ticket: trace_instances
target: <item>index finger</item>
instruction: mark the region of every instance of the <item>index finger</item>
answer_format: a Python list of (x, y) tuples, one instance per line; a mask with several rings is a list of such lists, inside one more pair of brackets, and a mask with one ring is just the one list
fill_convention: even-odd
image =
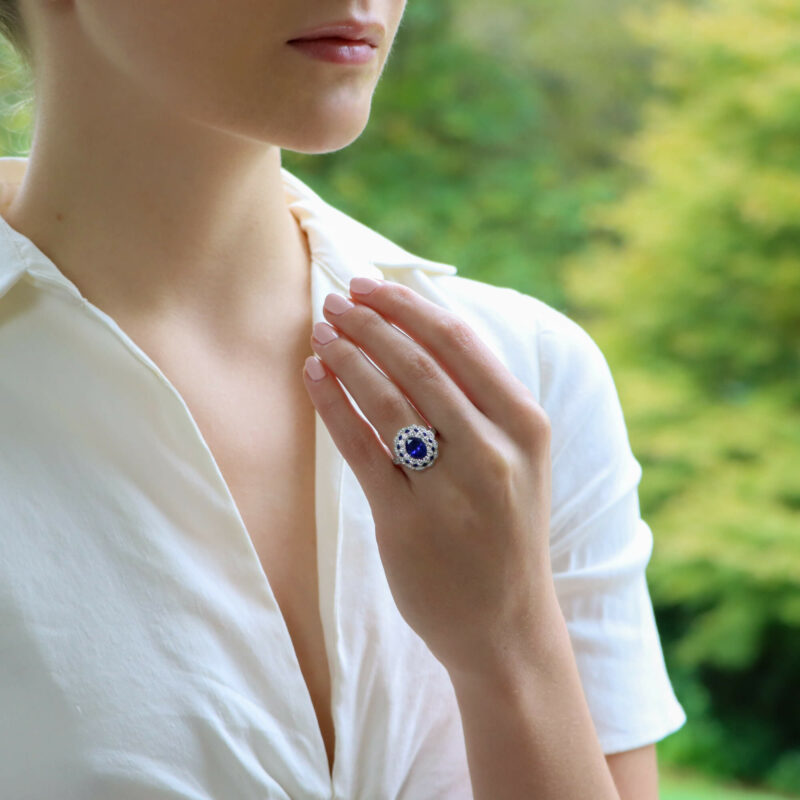
[(422, 296), (407, 286), (393, 281), (378, 281), (376, 287), (370, 279), (356, 277), (350, 281), (350, 294), (355, 301), (370, 306), (425, 347), (477, 408), (499, 427), (513, 433), (531, 430), (531, 417), (540, 410), (530, 391), (520, 379), (513, 375), (467, 323), (455, 314)]

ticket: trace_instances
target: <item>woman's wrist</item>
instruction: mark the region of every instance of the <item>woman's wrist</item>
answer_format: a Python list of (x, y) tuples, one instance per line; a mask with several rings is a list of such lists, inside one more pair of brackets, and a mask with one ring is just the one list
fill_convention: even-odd
[(455, 670), (450, 673), (462, 721), (474, 798), (478, 800), (517, 800), (521, 797), (536, 797), (542, 800), (568, 800), (591, 797), (595, 800), (619, 800), (619, 795), (596, 733), (581, 683), (565, 620), (553, 595), (550, 601), (536, 609), (537, 624), (531, 629), (520, 631), (519, 640), (507, 649), (506, 658), (493, 658), (491, 669)]
[(538, 601), (531, 603), (527, 611), (521, 612), (518, 623), (510, 628), (502, 637), (496, 635), (482, 646), (476, 647), (474, 656), (468, 664), (445, 665), (457, 695), (472, 692), (512, 697), (518, 693), (522, 682), (528, 684), (538, 676), (544, 680), (561, 668), (565, 659), (574, 659), (566, 622), (551, 582), (550, 587), (540, 593)]

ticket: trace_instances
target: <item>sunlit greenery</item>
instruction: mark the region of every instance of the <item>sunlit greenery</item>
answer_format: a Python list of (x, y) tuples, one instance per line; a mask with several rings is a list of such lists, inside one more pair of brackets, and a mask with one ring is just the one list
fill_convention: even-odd
[(643, 465), (642, 508), (658, 537), (649, 575), (679, 694), (691, 719), (698, 721), (664, 741), (661, 751), (681, 761), (800, 794), (800, 445), (800, 4), (790, 0), (710, 0), (698, 4), (661, 3), (654, 14), (630, 16), (630, 27), (654, 52), (653, 88), (642, 110), (641, 129), (620, 152), (639, 177), (618, 202), (598, 206), (592, 214), (598, 232), (592, 245), (573, 255), (564, 266), (565, 290), (575, 314), (584, 319), (613, 364), (626, 409), (632, 443)]

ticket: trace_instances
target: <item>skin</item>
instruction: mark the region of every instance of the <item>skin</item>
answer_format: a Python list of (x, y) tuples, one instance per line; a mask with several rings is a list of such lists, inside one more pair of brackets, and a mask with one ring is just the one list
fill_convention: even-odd
[[(385, 37), (368, 65), (345, 66), (312, 60), (285, 43), (304, 29), (347, 16), (347, 7), (319, 0), (313, 9), (289, 0), (194, 0), (191, 7), (161, 0), (19, 0), (35, 55), (36, 119), (28, 172), (5, 219), (32, 239), (93, 302), (127, 325), (179, 336), (231, 354), (245, 347), (277, 360), (287, 325), (302, 330), (308, 318), (309, 250), (304, 236), (284, 204), (280, 148), (307, 153), (333, 152), (353, 142), (367, 125), (372, 99), (404, 11), (405, 0), (362, 0), (353, 10), (375, 14), (385, 25)], [(324, 314), (345, 334), (327, 345), (312, 344), (326, 362), (328, 380), (314, 382), (303, 372), (308, 394), (364, 489), (375, 519), (380, 552), (399, 610), (455, 677), (497, 676), (508, 662), (526, 663), (516, 631), (553, 611), (548, 587), (549, 421), (523, 385), (501, 365), (469, 328), (407, 290), (382, 288), (348, 315)], [(406, 394), (439, 431), (443, 456), (430, 471), (416, 473), (392, 464), (388, 450), (357, 416), (331, 374), (336, 373), (388, 442), (411, 418)], [(655, 752), (652, 746), (607, 757), (624, 798), (655, 798)], [(357, 353), (369, 329), (370, 355), (389, 372), (384, 378)], [(404, 327), (413, 339), (393, 334), (387, 318)]]
[(34, 51), (37, 114), (28, 173), (6, 217), (10, 224), (30, 236), (97, 305), (141, 326), (169, 321), (232, 352), (240, 343), (269, 339), (268, 320), (308, 304), (309, 254), (303, 234), (285, 204), (280, 170), (281, 147), (310, 154), (339, 150), (356, 140), (368, 122), (372, 97), (405, 9), (405, 0), (373, 0), (351, 4), (354, 11), (376, 16), (385, 26), (385, 36), (370, 63), (343, 66), (315, 60), (285, 43), (308, 28), (348, 16), (348, 5), (320, 0), (311, 7), (288, 0), (193, 0), (192, 5), (161, 0), (20, 0)]

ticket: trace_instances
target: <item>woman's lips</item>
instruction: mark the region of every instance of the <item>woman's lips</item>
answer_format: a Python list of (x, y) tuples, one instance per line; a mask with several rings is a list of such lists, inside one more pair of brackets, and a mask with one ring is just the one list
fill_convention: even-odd
[(336, 63), (351, 64), (359, 64), (366, 63), (372, 59), (377, 48), (362, 40), (351, 40), (338, 37), (323, 37), (312, 39), (298, 39), (289, 41), (288, 43), (312, 57), (318, 59)]

